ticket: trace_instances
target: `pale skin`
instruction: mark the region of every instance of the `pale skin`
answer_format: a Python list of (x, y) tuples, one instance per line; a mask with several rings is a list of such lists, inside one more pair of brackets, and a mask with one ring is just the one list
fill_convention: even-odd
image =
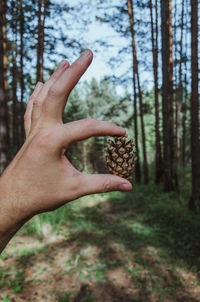
[(64, 151), (74, 142), (86, 139), (92, 136), (120, 136), (125, 135), (125, 130), (112, 123), (104, 122), (91, 119), (85, 119), (63, 124), (62, 119), (62, 114), (70, 93), (90, 64), (93, 56), (91, 50), (87, 50), (70, 66), (68, 61), (62, 60), (57, 69), (52, 75), (46, 83), (37, 83), (36, 87), (29, 100), (24, 118), (24, 123), (26, 135), (26, 139), (24, 144), (0, 178), (0, 252), (4, 249), (7, 244), (14, 235), (23, 225), (26, 222), (38, 213), (54, 210), (63, 205), (82, 196), (90, 194), (112, 191), (129, 191), (133, 188), (129, 181), (114, 175), (104, 174), (106, 175), (98, 174), (94, 175), (84, 174), (75, 169), (65, 156)]

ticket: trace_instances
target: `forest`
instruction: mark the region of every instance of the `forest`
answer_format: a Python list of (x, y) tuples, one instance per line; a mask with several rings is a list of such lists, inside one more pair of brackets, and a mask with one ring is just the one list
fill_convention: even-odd
[[(200, 31), (199, 0), (95, 0), (57, 1), (45, 0), (0, 0), (0, 176), (25, 142), (24, 116), (29, 98), (39, 80), (44, 83), (55, 70), (60, 61), (66, 58), (71, 62), (85, 49), (90, 48), (94, 52), (93, 67), (89, 67), (88, 73), (72, 91), (63, 114), (63, 123), (88, 118), (112, 122), (126, 129), (128, 136), (134, 140), (137, 157), (132, 183), (134, 188), (130, 193), (112, 192), (83, 197), (55, 211), (38, 215), (22, 227), (0, 257), (0, 300), (4, 302), (15, 301), (44, 301), (81, 302), (110, 301), (166, 302), (175, 301), (200, 302), (200, 183), (199, 86), (199, 43)], [(84, 173), (107, 173), (105, 149), (109, 137), (96, 137), (72, 144), (66, 151), (66, 156), (78, 170)]]

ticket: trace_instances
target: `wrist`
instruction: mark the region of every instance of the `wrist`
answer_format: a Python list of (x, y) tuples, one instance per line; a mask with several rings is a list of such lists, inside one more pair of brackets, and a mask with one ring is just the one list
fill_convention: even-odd
[(20, 202), (17, 197), (17, 195), (14, 189), (14, 185), (11, 180), (8, 180), (6, 176), (2, 175), (0, 178), (0, 234), (2, 237), (5, 233), (6, 234), (14, 235), (17, 231), (26, 221), (22, 211), (19, 206)]
[(23, 217), (23, 213), (21, 212), (20, 214), (20, 209), (18, 209), (18, 202), (17, 197), (15, 193), (13, 194), (15, 191), (12, 185), (12, 181), (10, 179), (9, 182), (4, 174), (0, 178), (0, 254), (10, 240), (15, 234), (23, 225), (28, 219), (24, 219)]

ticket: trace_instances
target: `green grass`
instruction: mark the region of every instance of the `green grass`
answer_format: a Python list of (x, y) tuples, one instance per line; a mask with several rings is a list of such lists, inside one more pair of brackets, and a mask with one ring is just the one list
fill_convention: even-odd
[[(141, 185), (134, 185), (133, 191), (126, 194), (119, 193), (101, 194), (101, 198), (109, 197), (110, 211), (116, 211), (116, 218), (112, 218), (112, 223), (104, 217), (104, 213), (101, 210), (101, 204), (91, 207), (85, 207), (83, 203), (87, 204), (87, 200), (99, 198), (99, 194), (92, 197), (85, 197), (81, 206), (79, 200), (69, 204), (53, 212), (41, 214), (25, 225), (20, 232), (21, 235), (27, 234), (29, 235), (42, 236), (42, 225), (47, 223), (52, 226), (52, 232), (56, 234), (62, 234), (68, 239), (72, 238), (76, 235), (78, 244), (86, 246), (91, 244), (99, 246), (106, 245), (106, 235), (111, 237), (129, 249), (135, 249), (143, 246), (152, 245), (158, 248), (163, 257), (170, 257), (170, 261), (182, 263), (199, 270), (200, 266), (200, 242), (199, 238), (200, 228), (200, 215), (188, 212), (187, 207), (187, 201), (183, 196), (173, 193), (163, 193), (159, 186), (151, 185), (147, 186)], [(8, 257), (5, 251), (0, 258), (4, 259)], [(65, 225), (69, 226), (70, 231), (63, 229)], [(34, 251), (25, 251), (24, 254), (34, 253)]]
[[(182, 284), (177, 274), (176, 270), (181, 268), (199, 274), (200, 266), (200, 242), (199, 238), (200, 230), (200, 214), (188, 212), (187, 203), (189, 197), (188, 188), (178, 193), (163, 193), (162, 187), (153, 185), (134, 185), (133, 191), (129, 193), (121, 193), (117, 192), (86, 197), (69, 204), (56, 211), (40, 215), (25, 225), (21, 231), (21, 235), (33, 235), (42, 240), (43, 236), (43, 225), (49, 224), (53, 233), (63, 235), (69, 244), (75, 243), (78, 249), (70, 259), (66, 259), (64, 274), (76, 273), (83, 282), (106, 282), (106, 272), (122, 267), (130, 277), (134, 286), (147, 296), (152, 292), (156, 293), (157, 301), (162, 301), (164, 296), (172, 301), (176, 301), (174, 297), (177, 289), (185, 293), (187, 285)], [(16, 250), (19, 267), (25, 268), (27, 262), (33, 263), (38, 254), (44, 255), (44, 261), (52, 261), (57, 248), (49, 249), (45, 246), (41, 248), (35, 248), (28, 250)], [(23, 272), (14, 272), (12, 279), (8, 274), (8, 268), (1, 269), (0, 288), (7, 286), (14, 293), (20, 292), (24, 278)], [(87, 256), (83, 251), (92, 245), (100, 251), (94, 265), (90, 263)], [(71, 291), (63, 294), (57, 293), (57, 301), (71, 301)], [(95, 297), (88, 295), (83, 301), (95, 301)], [(9, 254), (5, 251), (0, 258), (4, 260), (8, 259)], [(115, 252), (118, 247), (122, 247), (124, 252), (119, 255)], [(133, 298), (126, 301), (140, 301), (137, 297)], [(148, 302), (148, 298), (144, 298), (142, 301)], [(135, 264), (130, 267), (130, 262)], [(90, 205), (94, 200), (94, 206)], [(102, 199), (102, 202), (95, 202)]]

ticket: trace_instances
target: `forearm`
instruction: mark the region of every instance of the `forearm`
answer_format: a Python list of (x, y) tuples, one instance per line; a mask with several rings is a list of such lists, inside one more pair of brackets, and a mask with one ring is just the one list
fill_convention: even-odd
[(16, 206), (17, 200), (15, 200), (11, 192), (12, 188), (11, 184), (10, 186), (7, 182), (2, 175), (0, 178), (0, 254), (11, 239), (15, 234), (23, 225), (26, 221), (27, 220), (23, 219)]

